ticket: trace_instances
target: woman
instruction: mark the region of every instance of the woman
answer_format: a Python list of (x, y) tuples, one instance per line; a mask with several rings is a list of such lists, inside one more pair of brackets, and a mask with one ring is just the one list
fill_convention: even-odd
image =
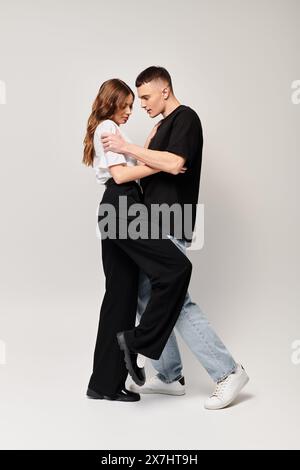
[[(162, 337), (166, 330), (165, 342), (180, 312), (188, 285), (191, 271), (190, 261), (168, 240), (153, 240), (149, 239), (139, 240), (102, 237), (102, 258), (104, 271), (106, 278), (106, 290), (101, 308), (94, 356), (93, 371), (88, 386), (87, 395), (91, 398), (132, 402), (140, 399), (139, 394), (129, 391), (124, 386), (128, 374), (123, 354), (118, 344), (117, 337), (118, 332), (136, 332), (135, 323), (137, 305), (139, 270), (143, 269), (149, 277), (154, 287), (152, 296), (140, 324), (141, 332), (139, 340), (142, 346), (156, 340), (154, 335)], [(138, 183), (138, 179), (160, 172), (143, 164), (137, 165), (137, 161), (129, 156), (103, 150), (101, 135), (105, 132), (122, 133), (124, 140), (129, 140), (119, 127), (127, 122), (131, 113), (134, 100), (134, 94), (127, 84), (118, 79), (111, 79), (103, 83), (94, 102), (86, 133), (83, 163), (94, 167), (97, 180), (106, 186), (100, 205), (109, 204), (116, 209), (118, 218), (119, 197), (124, 196), (127, 200), (127, 209), (133, 204), (142, 202), (142, 192)], [(130, 372), (134, 380), (144, 383), (144, 369), (137, 369), (138, 377)], [(156, 131), (155, 126), (145, 145), (146, 147)], [(138, 352), (133, 349), (131, 353), (135, 362)], [(163, 317), (165, 324), (160, 323)]]

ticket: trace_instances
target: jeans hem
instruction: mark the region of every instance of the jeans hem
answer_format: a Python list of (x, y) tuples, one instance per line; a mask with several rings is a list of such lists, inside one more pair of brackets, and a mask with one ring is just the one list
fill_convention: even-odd
[(165, 380), (162, 374), (158, 373), (157, 376), (162, 382), (166, 384), (170, 384), (179, 380), (184, 376), (181, 374), (174, 379), (172, 380)]
[(235, 372), (237, 368), (237, 364), (235, 364), (233, 368), (229, 372), (225, 374), (220, 378), (216, 380), (216, 383), (220, 382), (224, 380), (230, 375)]

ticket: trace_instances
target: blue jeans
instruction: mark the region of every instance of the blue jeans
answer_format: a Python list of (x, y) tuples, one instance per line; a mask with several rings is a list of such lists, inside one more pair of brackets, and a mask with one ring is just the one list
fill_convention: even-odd
[[(222, 380), (234, 371), (237, 365), (230, 353), (215, 332), (199, 306), (191, 300), (189, 293), (187, 293), (181, 312), (175, 326), (185, 342), (201, 363), (211, 377), (214, 382), (218, 382)], [(151, 363), (158, 373), (158, 377), (165, 383), (170, 383), (181, 378), (183, 366), (174, 330), (170, 336), (160, 357), (158, 360), (151, 360)], [(143, 271), (140, 271), (139, 276), (138, 308), (137, 314), (139, 321), (151, 296), (151, 284), (149, 279)], [(186, 255), (186, 242), (183, 240), (179, 240), (169, 235), (169, 237), (182, 252)]]

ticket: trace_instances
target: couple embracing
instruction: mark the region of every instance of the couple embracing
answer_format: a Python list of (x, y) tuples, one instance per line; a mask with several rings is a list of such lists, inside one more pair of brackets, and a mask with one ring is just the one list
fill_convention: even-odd
[[(196, 218), (202, 158), (203, 138), (201, 122), (196, 112), (190, 107), (180, 103), (174, 93), (170, 75), (164, 67), (151, 66), (140, 73), (135, 82), (137, 93), (141, 106), (152, 119), (162, 114), (162, 119), (154, 126), (143, 147), (135, 144), (128, 138), (123, 129), (132, 112), (135, 95), (131, 88), (120, 79), (111, 79), (103, 83), (93, 104), (84, 142), (83, 164), (94, 167), (98, 183), (106, 185), (99, 207), (98, 222), (101, 233), (102, 260), (105, 277), (105, 292), (101, 307), (92, 370), (87, 392), (89, 398), (131, 402), (140, 401), (140, 394), (158, 394), (185, 395), (185, 381), (182, 362), (174, 330), (176, 329), (215, 383), (215, 389), (203, 405), (208, 409), (219, 409), (228, 406), (237, 396), (249, 379), (242, 365), (236, 362), (215, 331), (198, 305), (192, 301), (188, 291), (193, 266), (186, 255), (186, 249), (191, 243)], [(135, 204), (145, 209), (143, 236), (132, 236), (127, 229), (132, 222)], [(157, 374), (146, 380), (144, 368), (137, 361), (138, 353), (150, 359)], [(157, 217), (153, 218), (151, 209), (156, 205), (170, 208), (168, 224)], [(104, 215), (106, 207), (112, 207), (114, 218), (112, 225), (115, 230), (105, 230), (107, 223)], [(128, 211), (126, 215), (120, 213), (120, 199), (126, 200)], [(125, 383), (129, 372), (133, 382), (127, 389)], [(171, 215), (173, 206), (179, 207), (176, 217)]]

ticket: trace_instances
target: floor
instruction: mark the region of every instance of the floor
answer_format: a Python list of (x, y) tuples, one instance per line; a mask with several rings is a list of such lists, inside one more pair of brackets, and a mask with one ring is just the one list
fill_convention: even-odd
[[(299, 448), (300, 407), (298, 382), (292, 383), (288, 375), (274, 374), (270, 365), (269, 374), (264, 367), (251, 360), (252, 354), (243, 354), (251, 380), (234, 404), (226, 409), (217, 411), (208, 411), (203, 408), (203, 401), (213, 388), (210, 378), (187, 349), (182, 345), (187, 387), (187, 395), (178, 397), (146, 395), (138, 403), (121, 403), (86, 399), (85, 390), (90, 371), (95, 331), (96, 314), (90, 319), (81, 312), (93, 311), (94, 299), (71, 300), (67, 297), (58, 302), (50, 299), (46, 306), (42, 299), (10, 299), (1, 321), (2, 341), (5, 337), (5, 359), (0, 366), (0, 417), (1, 421), (0, 442), (1, 449), (265, 449), (286, 449)], [(17, 322), (11, 308), (20, 314)], [(147, 373), (152, 374), (151, 366), (147, 366)]]

